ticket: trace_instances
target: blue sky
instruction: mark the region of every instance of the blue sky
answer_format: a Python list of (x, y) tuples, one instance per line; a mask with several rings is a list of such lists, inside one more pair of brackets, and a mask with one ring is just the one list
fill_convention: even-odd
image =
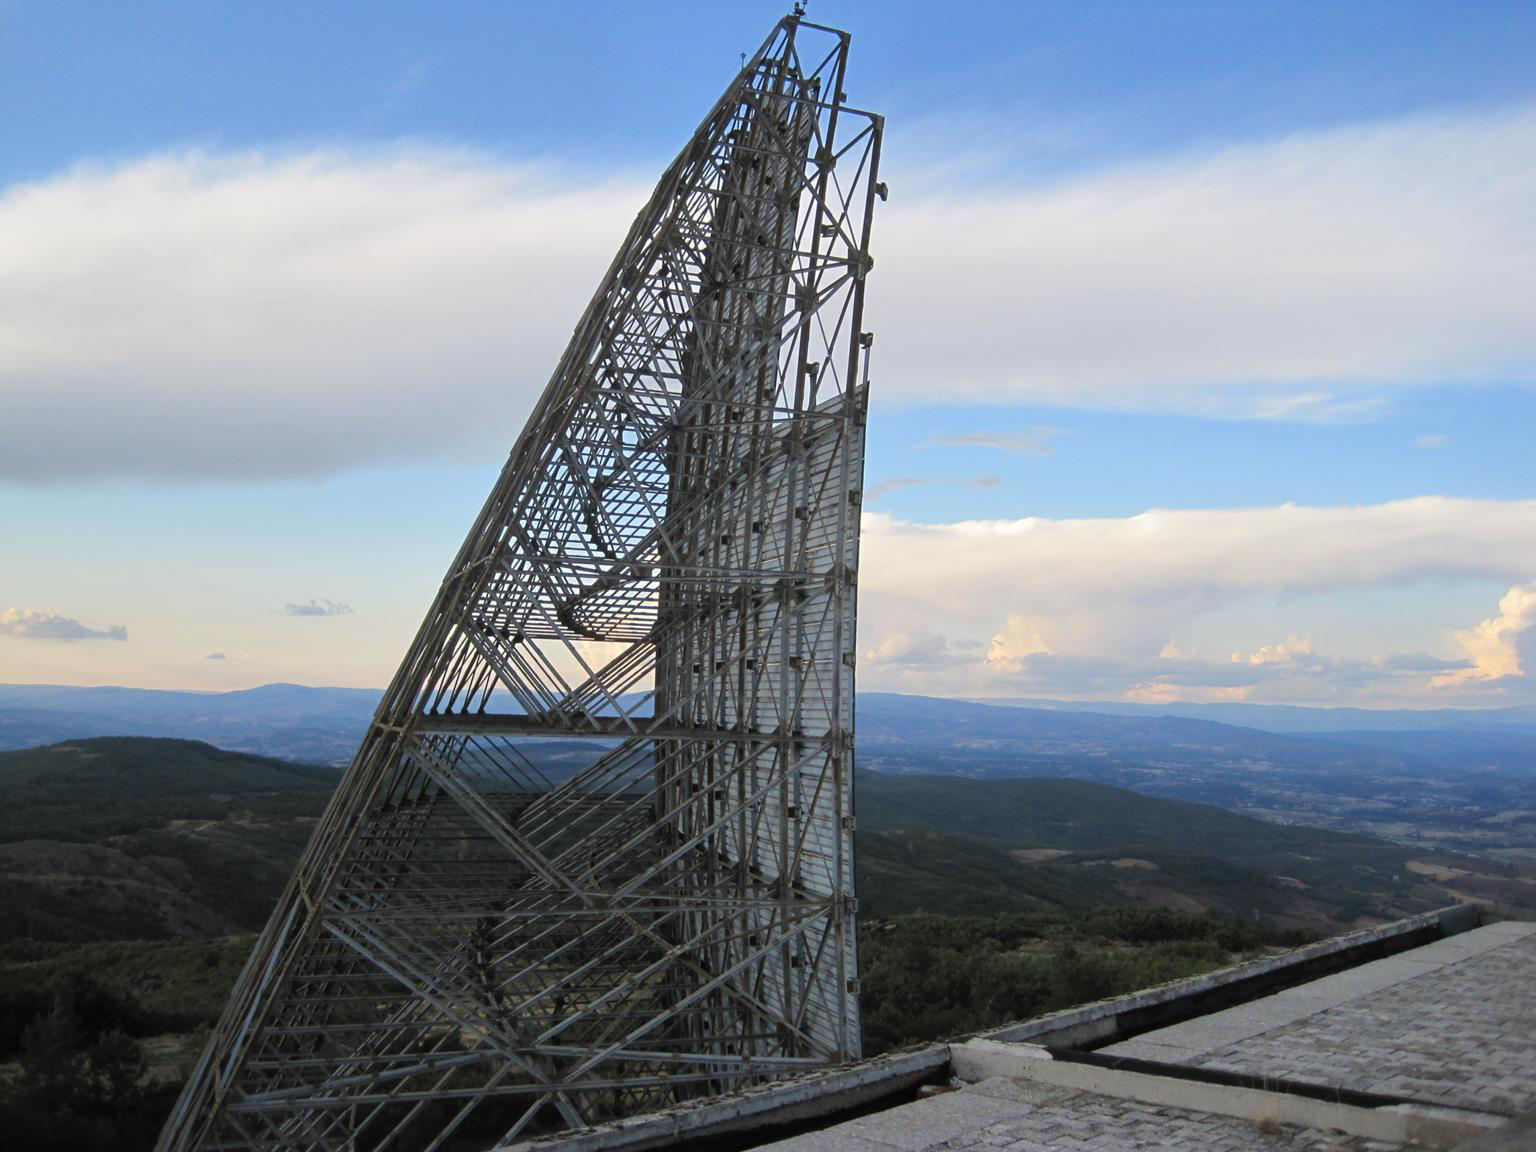
[[(548, 156), (592, 166), (643, 164), (647, 172), (672, 152), (716, 94), (741, 51), (751, 51), (785, 8), (778, 3), (596, 1), (577, 4), (457, 3), (308, 4), (11, 2), (0, 6), (0, 99), (7, 110), (1, 176), (7, 181), (44, 176), (85, 158), (122, 157), (189, 143), (227, 149), (416, 136)], [(1529, 49), (1536, 35), (1536, 12), (1524, 3), (1298, 2), (1289, 3), (979, 2), (955, 4), (815, 0), (809, 17), (853, 30), (858, 54), (856, 101), (888, 115), (894, 135), (955, 138), (1009, 155), (1031, 177), (1177, 149), (1430, 110), (1507, 104), (1531, 96)]]
[[(876, 333), (860, 671), (864, 686), (967, 695), (1227, 699), (1378, 705), (1482, 705), (1529, 701), (1536, 618), (1536, 496), (1525, 444), (1536, 413), (1536, 186), (1527, 160), (1536, 141), (1536, 9), (1527, 4), (1297, 3), (813, 3), (810, 17), (854, 31), (850, 98), (887, 115), (890, 203), (877, 221), (870, 315)], [(0, 2), (0, 658), (0, 680), (232, 688), (278, 679), (377, 686), (386, 681), (586, 297), (654, 177), (781, 9), (756, 3), (102, 5)], [(312, 602), (346, 606), (329, 615), (290, 613)]]
[(1536, 421), (1536, 393), (1516, 386), (1427, 388), (1395, 399), (1368, 417), (1339, 422), (1230, 420), (1174, 413), (1075, 410), (1058, 406), (1011, 406), (984, 414), (989, 436), (1026, 442), (1012, 452), (964, 442), (978, 432), (975, 406), (894, 406), (885, 410), (872, 438), (871, 482), (926, 475), (966, 480), (996, 478), (996, 485), (911, 485), (879, 498), (878, 506), (899, 498), (902, 514), (932, 521), (951, 519), (961, 491), (968, 516), (989, 518), (1019, 515), (1126, 516), (1153, 507), (1238, 507), (1287, 503), (1330, 504), (1345, 495), (1350, 502), (1374, 503), (1431, 493), (1473, 499), (1496, 499), (1533, 492), (1526, 445)]

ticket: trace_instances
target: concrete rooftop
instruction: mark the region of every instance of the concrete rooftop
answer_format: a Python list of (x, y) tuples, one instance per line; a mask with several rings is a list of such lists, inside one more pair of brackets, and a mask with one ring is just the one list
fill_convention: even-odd
[[(1517, 1113), (1536, 1108), (1536, 924), (1505, 922), (1482, 927), (1098, 1049), (1093, 1063), (1078, 1063), (1043, 1046), (982, 1040), (951, 1049), (958, 1089), (761, 1147), (763, 1152), (906, 1152), (963, 1150), (1123, 1152), (1156, 1147), (1208, 1152), (1362, 1150), (1389, 1152), (1408, 1147), (1453, 1147)], [(1258, 1078), (1267, 1088), (1167, 1076), (1176, 1069), (1207, 1069)], [(1341, 1103), (1293, 1094), (1297, 1084), (1395, 1099)]]
[(1463, 1149), (1467, 1152), (1536, 1152), (1536, 923), (1479, 923), (1476, 909), (1457, 906), (1184, 981), (1026, 1021), (962, 1042), (932, 1045), (661, 1113), (515, 1147), (551, 1152), (626, 1152), (682, 1146), (767, 1152), (1129, 1152), (1151, 1148), (1211, 1152), (1394, 1152), (1400, 1149)]
[(1404, 1097), (1466, 1109), (1513, 1113), (1536, 1109), (1536, 924), (1502, 921), (1258, 1000), (1106, 1047), (1104, 1053)]

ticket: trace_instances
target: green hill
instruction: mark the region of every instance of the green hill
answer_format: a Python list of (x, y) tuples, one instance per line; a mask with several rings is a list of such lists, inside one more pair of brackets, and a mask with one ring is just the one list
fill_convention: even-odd
[(1363, 914), (1389, 918), (1455, 901), (1406, 867), (1415, 851), (1367, 837), (1298, 826), (1268, 823), (1209, 806), (1149, 797), (1104, 785), (1074, 780), (888, 776), (861, 774), (856, 785), (860, 827), (861, 905), (876, 915), (922, 910), (970, 913), (1125, 904), (1164, 906), (1192, 911), (1211, 909), (1246, 917), (1259, 913), (1285, 926), (1338, 931)]
[(237, 806), (265, 816), (314, 814), (317, 801), (332, 792), (340, 776), (335, 770), (227, 751), (196, 741), (127, 737), (111, 737), (72, 741), (34, 749), (0, 752), (0, 843), (24, 839), (90, 841), (171, 821), (221, 819)]
[(334, 770), (233, 753), (196, 742), (139, 738), (100, 738), (0, 754), (0, 937), (12, 942), (191, 937), (257, 928), (263, 923), (339, 776)]
[[(1337, 929), (1362, 915), (1393, 916), (1453, 899), (1404, 867), (1413, 851), (1361, 836), (1263, 822), (1208, 806), (1160, 799), (1086, 781), (1024, 778), (987, 780), (865, 773), (858, 778), (860, 904), (867, 917), (926, 911), (958, 915), (1077, 910), (1117, 903), (1268, 917), (1280, 928)], [(252, 930), (263, 922), (339, 776), (332, 770), (226, 751), (198, 742), (142, 738), (99, 738), (0, 754), (0, 930), (13, 939), (78, 942), (127, 938), (163, 939)]]
[[(858, 884), (866, 1045), (870, 1052), (977, 1028), (1210, 968), (1311, 931), (1336, 931), (1362, 912), (1390, 915), (1447, 901), (1443, 891), (1400, 883), (1405, 849), (1360, 837), (1266, 824), (1207, 806), (1155, 799), (1098, 784), (1053, 779), (986, 779), (859, 776)], [(104, 737), (0, 755), (0, 1060), (20, 1063), (19, 1084), (55, 1050), (40, 1044), (55, 1028), (77, 1065), (111, 1058), (146, 1086), (132, 1104), (143, 1132), (120, 1146), (145, 1147), (249, 947), (249, 936), (266, 918), (338, 778), (335, 772), (173, 740)], [(0, 1076), (0, 1114), (43, 1132), (55, 1119)]]
[(876, 827), (922, 827), (983, 842), (1009, 851), (1039, 847), (1094, 852), (1135, 848), (1162, 851), (1195, 851), (1265, 868), (1303, 866), (1320, 851), (1332, 862), (1360, 857), (1375, 863), (1410, 855), (1409, 851), (1366, 837), (1300, 826), (1269, 823), (1207, 805), (1150, 797), (1115, 787), (1079, 780), (1026, 778), (989, 780), (925, 776), (887, 776), (871, 774), (859, 776), (857, 798), (860, 821)]
[(860, 911), (865, 917), (880, 918), (922, 912), (964, 916), (982, 916), (1000, 912), (1056, 911), (1118, 901), (1109, 878), (1090, 875), (1073, 876), (1066, 871), (1028, 868), (1005, 853), (972, 840), (920, 829), (872, 827), (864, 822), (857, 840), (857, 884)]

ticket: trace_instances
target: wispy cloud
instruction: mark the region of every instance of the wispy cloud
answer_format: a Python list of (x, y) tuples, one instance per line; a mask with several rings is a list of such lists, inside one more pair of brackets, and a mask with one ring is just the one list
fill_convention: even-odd
[(10, 609), (0, 613), (0, 636), (54, 641), (105, 640), (127, 641), (126, 626), (115, 625), (100, 629), (89, 628), (78, 620), (51, 611)]
[(910, 475), (892, 477), (872, 485), (868, 485), (864, 492), (864, 501), (868, 503), (877, 501), (893, 492), (904, 488), (929, 484), (935, 482), (931, 477)]
[(908, 475), (893, 477), (870, 486), (865, 491), (865, 502), (876, 502), (894, 491), (910, 487), (932, 485), (956, 485), (975, 488), (992, 489), (1001, 486), (1001, 479), (991, 473), (969, 477)]
[(1052, 452), (1051, 438), (1057, 434), (1057, 429), (1042, 426), (1021, 434), (1007, 435), (941, 435), (932, 437), (927, 443), (933, 445), (994, 449), (1013, 454), (1048, 455)]
[(302, 604), (290, 602), (285, 605), (285, 613), (290, 616), (303, 617), (333, 617), (353, 614), (353, 608), (347, 604), (321, 598), (311, 600)]
[(1445, 445), (1448, 441), (1448, 437), (1444, 434), (1430, 434), (1416, 438), (1415, 443), (1419, 448), (1430, 450), (1437, 449)]
[(397, 97), (406, 96), (420, 89), (424, 83), (430, 70), (430, 63), (424, 59), (417, 59), (408, 63), (389, 88), (389, 95)]

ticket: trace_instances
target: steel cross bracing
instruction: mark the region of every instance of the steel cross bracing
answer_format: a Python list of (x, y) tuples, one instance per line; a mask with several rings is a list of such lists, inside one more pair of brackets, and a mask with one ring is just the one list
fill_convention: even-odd
[(854, 616), (869, 335), (861, 328), (882, 121), (845, 104), (847, 35), (788, 16), (743, 69), (669, 168), (628, 234), (445, 580), (160, 1139), (160, 1149), (481, 1149), (528, 1134), (666, 1106), (860, 1055), (852, 846)]

